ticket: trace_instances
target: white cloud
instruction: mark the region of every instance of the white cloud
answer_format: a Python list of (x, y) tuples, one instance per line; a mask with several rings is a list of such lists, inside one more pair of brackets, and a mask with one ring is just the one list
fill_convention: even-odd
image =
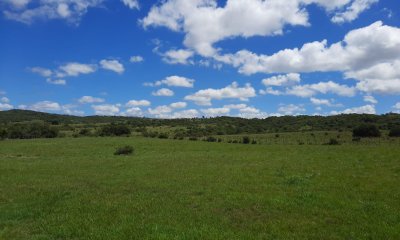
[(195, 109), (188, 109), (190, 110), (185, 110), (173, 113), (171, 116), (171, 118), (195, 118), (199, 116), (199, 112)]
[(363, 97), (363, 100), (366, 102), (374, 104), (377, 104), (378, 102), (373, 96), (367, 95)]
[(301, 48), (285, 49), (271, 55), (260, 55), (244, 50), (239, 51), (234, 54), (227, 54), (214, 57), (215, 59), (232, 65), (239, 68), (239, 72), (245, 74), (282, 72), (286, 73), (295, 72), (325, 72), (336, 71), (343, 72), (347, 78), (353, 78), (359, 81), (357, 89), (371, 93), (392, 94), (396, 94), (400, 93), (400, 72), (399, 68), (400, 62), (400, 28), (383, 25), (383, 22), (378, 21), (366, 27), (353, 30), (348, 33), (342, 41), (329, 45), (326, 41), (306, 43)]
[(218, 50), (214, 48), (214, 44), (222, 40), (236, 37), (269, 36), (282, 34), (286, 25), (297, 26), (309, 26), (308, 13), (306, 7), (310, 4), (318, 4), (330, 12), (337, 10), (342, 8), (351, 2), (353, 3), (345, 12), (335, 18), (336, 20), (340, 17), (349, 21), (356, 18), (363, 10), (367, 9), (370, 4), (367, 4), (375, 0), (338, 0), (334, 1), (324, 0), (292, 0), (288, 1), (274, 0), (227, 0), (225, 6), (219, 6), (216, 0), (195, 0), (191, 1), (183, 0), (167, 0), (158, 5), (153, 6), (148, 14), (140, 23), (146, 28), (150, 26), (161, 26), (166, 27), (174, 31), (185, 32), (184, 45), (189, 48), (193, 49), (202, 56), (212, 56), (216, 54)]
[(55, 0), (45, 0), (35, 1), (36, 4), (28, 4), (32, 1), (26, 0), (7, 0), (7, 2), (11, 4), (12, 8), (3, 11), (3, 13), (6, 18), (27, 24), (30, 24), (38, 20), (46, 20), (61, 19), (66, 21), (72, 24), (78, 24), (83, 15), (87, 12), (89, 8), (100, 6), (104, 0), (65, 0), (61, 1)]
[(224, 105), (224, 108), (237, 109), (243, 109), (247, 107), (247, 105), (245, 104), (231, 104), (227, 105)]
[(356, 90), (354, 87), (350, 87), (346, 85), (341, 85), (331, 81), (327, 81), (329, 82), (321, 82), (314, 84), (299, 85), (289, 88), (286, 90), (286, 94), (291, 95), (302, 97), (310, 97), (320, 93), (325, 94), (329, 93), (336, 94), (340, 96), (352, 97), (356, 94)]
[(9, 110), (15, 108), (13, 106), (7, 103), (0, 103), (0, 111)]
[(289, 86), (300, 83), (301, 80), (300, 75), (301, 74), (293, 73), (288, 73), (290, 74), (274, 76), (269, 78), (267, 78), (262, 80), (263, 85), (268, 86)]
[(145, 83), (146, 86), (157, 86), (166, 85), (172, 87), (180, 87), (193, 88), (195, 80), (184, 77), (178, 76), (169, 76), (162, 80), (158, 81), (157, 81), (154, 83)]
[(400, 113), (400, 102), (398, 102), (392, 107), (395, 111), (395, 112)]
[(96, 115), (105, 116), (115, 116), (120, 114), (120, 110), (118, 105), (107, 104), (103, 104), (101, 105), (92, 105), (92, 109), (94, 110)]
[(191, 95), (186, 96), (185, 99), (186, 100), (194, 101), (197, 105), (210, 106), (213, 99), (217, 99), (217, 100), (233, 98), (234, 99), (239, 99), (243, 101), (247, 101), (250, 97), (255, 97), (256, 95), (255, 89), (249, 84), (247, 84), (243, 87), (239, 87), (236, 81), (224, 88), (220, 89), (212, 89), (212, 88), (201, 90)]
[(10, 102), (9, 98), (5, 97), (1, 97), (0, 100), (1, 103), (9, 103)]
[(192, 64), (193, 62), (188, 60), (194, 55), (194, 52), (189, 50), (181, 49), (177, 50), (170, 50), (161, 55), (163, 56), (163, 61), (170, 64), (181, 64), (186, 65), (190, 63)]
[(144, 115), (142, 109), (138, 107), (132, 107), (125, 110), (124, 115), (129, 116), (142, 117)]
[(125, 5), (131, 9), (139, 9), (139, 4), (137, 0), (122, 0), (122, 1)]
[(101, 103), (105, 101), (103, 98), (98, 98), (90, 96), (84, 96), (82, 97), (77, 101), (82, 104), (95, 103)]
[(126, 103), (126, 107), (131, 107), (146, 106), (150, 106), (151, 104), (151, 102), (147, 100), (130, 100), (130, 101)]
[(62, 110), (62, 108), (60, 104), (56, 102), (48, 101), (41, 101), (28, 106), (22, 105), (18, 108), (23, 108), (35, 111), (45, 112), (50, 111), (58, 111)]
[(314, 97), (310, 98), (311, 103), (318, 106), (324, 105), (330, 107), (339, 107), (343, 105), (341, 104), (335, 104), (333, 100), (327, 99), (323, 99), (313, 98)]
[(55, 85), (66, 85), (66, 80), (60, 79), (56, 79), (54, 80), (50, 78), (47, 78), (46, 81), (47, 83)]
[(141, 56), (137, 55), (135, 56), (131, 56), (130, 58), (130, 62), (134, 63), (143, 62), (144, 60), (145, 59)]
[(201, 109), (200, 111), (205, 114), (205, 115), (209, 117), (224, 116), (228, 114), (229, 114), (230, 110), (229, 108), (209, 108), (207, 109)]
[(150, 114), (160, 118), (169, 118), (165, 116), (173, 111), (173, 109), (171, 107), (163, 105), (164, 106), (159, 106), (154, 109), (150, 108), (149, 107), (148, 111)]
[(360, 14), (361, 13), (370, 8), (372, 4), (376, 3), (380, 0), (354, 0), (351, 5), (346, 8), (345, 11), (336, 13), (334, 17), (332, 17), (332, 21), (336, 23), (339, 23), (350, 22), (356, 19)]
[(346, 109), (342, 111), (333, 111), (332, 110), (331, 115), (346, 114), (376, 114), (375, 106), (373, 105), (365, 105), (365, 106), (350, 108)]
[(170, 106), (172, 108), (176, 108), (174, 109), (179, 108), (184, 108), (188, 105), (187, 104), (186, 102), (174, 102), (176, 103), (171, 103)]
[(268, 95), (268, 94), (277, 96), (282, 95), (285, 93), (279, 90), (274, 89), (270, 87), (269, 87), (264, 90), (260, 90), (259, 93), (263, 95)]
[(152, 93), (153, 96), (165, 96), (169, 97), (174, 95), (174, 92), (171, 90), (166, 88), (162, 88), (158, 90), (153, 92)]
[(117, 60), (109, 60), (103, 59), (105, 60), (101, 60), (100, 63), (101, 67), (104, 69), (116, 72), (116, 73), (121, 74), (125, 71), (124, 66)]
[(44, 68), (40, 67), (34, 67), (30, 68), (30, 71), (34, 73), (38, 74), (43, 77), (50, 77), (52, 75), (52, 71), (49, 69)]
[(279, 107), (278, 112), (284, 115), (298, 115), (304, 113), (306, 111), (304, 107), (301, 105), (290, 104), (288, 105), (281, 105), (283, 106)]
[(96, 65), (86, 64), (79, 63), (75, 62), (71, 62), (59, 67), (60, 72), (57, 72), (57, 77), (74, 76), (74, 77), (78, 76), (82, 74), (88, 74), (92, 73), (96, 71)]

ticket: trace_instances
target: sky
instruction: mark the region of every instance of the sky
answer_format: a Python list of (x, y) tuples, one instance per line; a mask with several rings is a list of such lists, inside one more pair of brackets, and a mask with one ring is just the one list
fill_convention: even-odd
[(381, 114), (400, 111), (400, 2), (396, 0), (154, 0), (0, 0), (0, 111), (12, 109), (25, 109), (37, 111), (73, 115), (107, 115), (161, 118), (181, 118), (231, 116), (247, 118), (265, 118), (271, 116), (294, 115), (330, 115), (356, 113)]

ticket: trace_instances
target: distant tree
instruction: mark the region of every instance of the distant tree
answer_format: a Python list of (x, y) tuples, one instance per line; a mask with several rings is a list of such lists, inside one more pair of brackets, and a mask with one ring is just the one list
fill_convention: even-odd
[(110, 124), (103, 126), (100, 130), (99, 136), (123, 136), (130, 135), (131, 133), (131, 131), (129, 127), (125, 125), (119, 124)]
[(380, 131), (379, 130), (376, 125), (370, 124), (363, 124), (353, 129), (353, 137), (380, 137), (381, 135)]
[(396, 127), (395, 127), (390, 130), (389, 135), (391, 137), (400, 137), (400, 126)]
[(245, 144), (249, 144), (250, 142), (250, 138), (248, 136), (244, 136), (242, 139), (242, 143)]

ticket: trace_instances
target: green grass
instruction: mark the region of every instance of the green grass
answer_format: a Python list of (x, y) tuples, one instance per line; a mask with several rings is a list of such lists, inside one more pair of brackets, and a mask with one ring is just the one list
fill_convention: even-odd
[[(139, 138), (77, 138), (0, 141), (0, 239), (323, 239), (400, 239), (400, 149), (398, 143), (373, 145), (346, 144), (338, 146), (306, 145), (251, 145), (165, 140)], [(134, 145), (135, 153), (130, 156), (114, 156), (115, 148), (126, 145)]]

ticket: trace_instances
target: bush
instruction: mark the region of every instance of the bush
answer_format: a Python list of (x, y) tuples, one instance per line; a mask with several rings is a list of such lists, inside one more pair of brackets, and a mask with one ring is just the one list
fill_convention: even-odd
[(380, 137), (381, 135), (380, 131), (379, 130), (375, 125), (371, 124), (363, 124), (353, 129), (353, 137)]
[(192, 137), (194, 136), (188, 138), (190, 139), (188, 140), (193, 141), (197, 141), (198, 140), (197, 137)]
[(340, 145), (339, 141), (337, 139), (333, 138), (331, 138), (328, 143), (324, 144), (327, 145)]
[(400, 126), (398, 127), (392, 128), (389, 133), (389, 136), (392, 137), (400, 137)]
[(161, 139), (168, 139), (169, 137), (170, 136), (166, 133), (159, 133), (158, 138)]
[(131, 133), (131, 131), (129, 127), (125, 125), (119, 124), (108, 124), (110, 125), (106, 125), (101, 128), (100, 131), (99, 135), (102, 136), (119, 136), (130, 135)]
[(134, 153), (134, 148), (131, 146), (127, 146), (129, 145), (117, 148), (115, 152), (114, 151), (114, 155), (130, 155)]
[(214, 137), (210, 136), (208, 137), (207, 137), (206, 141), (209, 142), (217, 142), (217, 139)]
[(254, 138), (251, 143), (252, 144), (257, 144), (257, 142)]
[(244, 136), (242, 140), (242, 143), (245, 144), (249, 144), (250, 142), (250, 138), (248, 136)]
[(79, 131), (79, 135), (84, 136), (90, 136), (91, 134), (90, 130), (86, 128), (84, 128)]

